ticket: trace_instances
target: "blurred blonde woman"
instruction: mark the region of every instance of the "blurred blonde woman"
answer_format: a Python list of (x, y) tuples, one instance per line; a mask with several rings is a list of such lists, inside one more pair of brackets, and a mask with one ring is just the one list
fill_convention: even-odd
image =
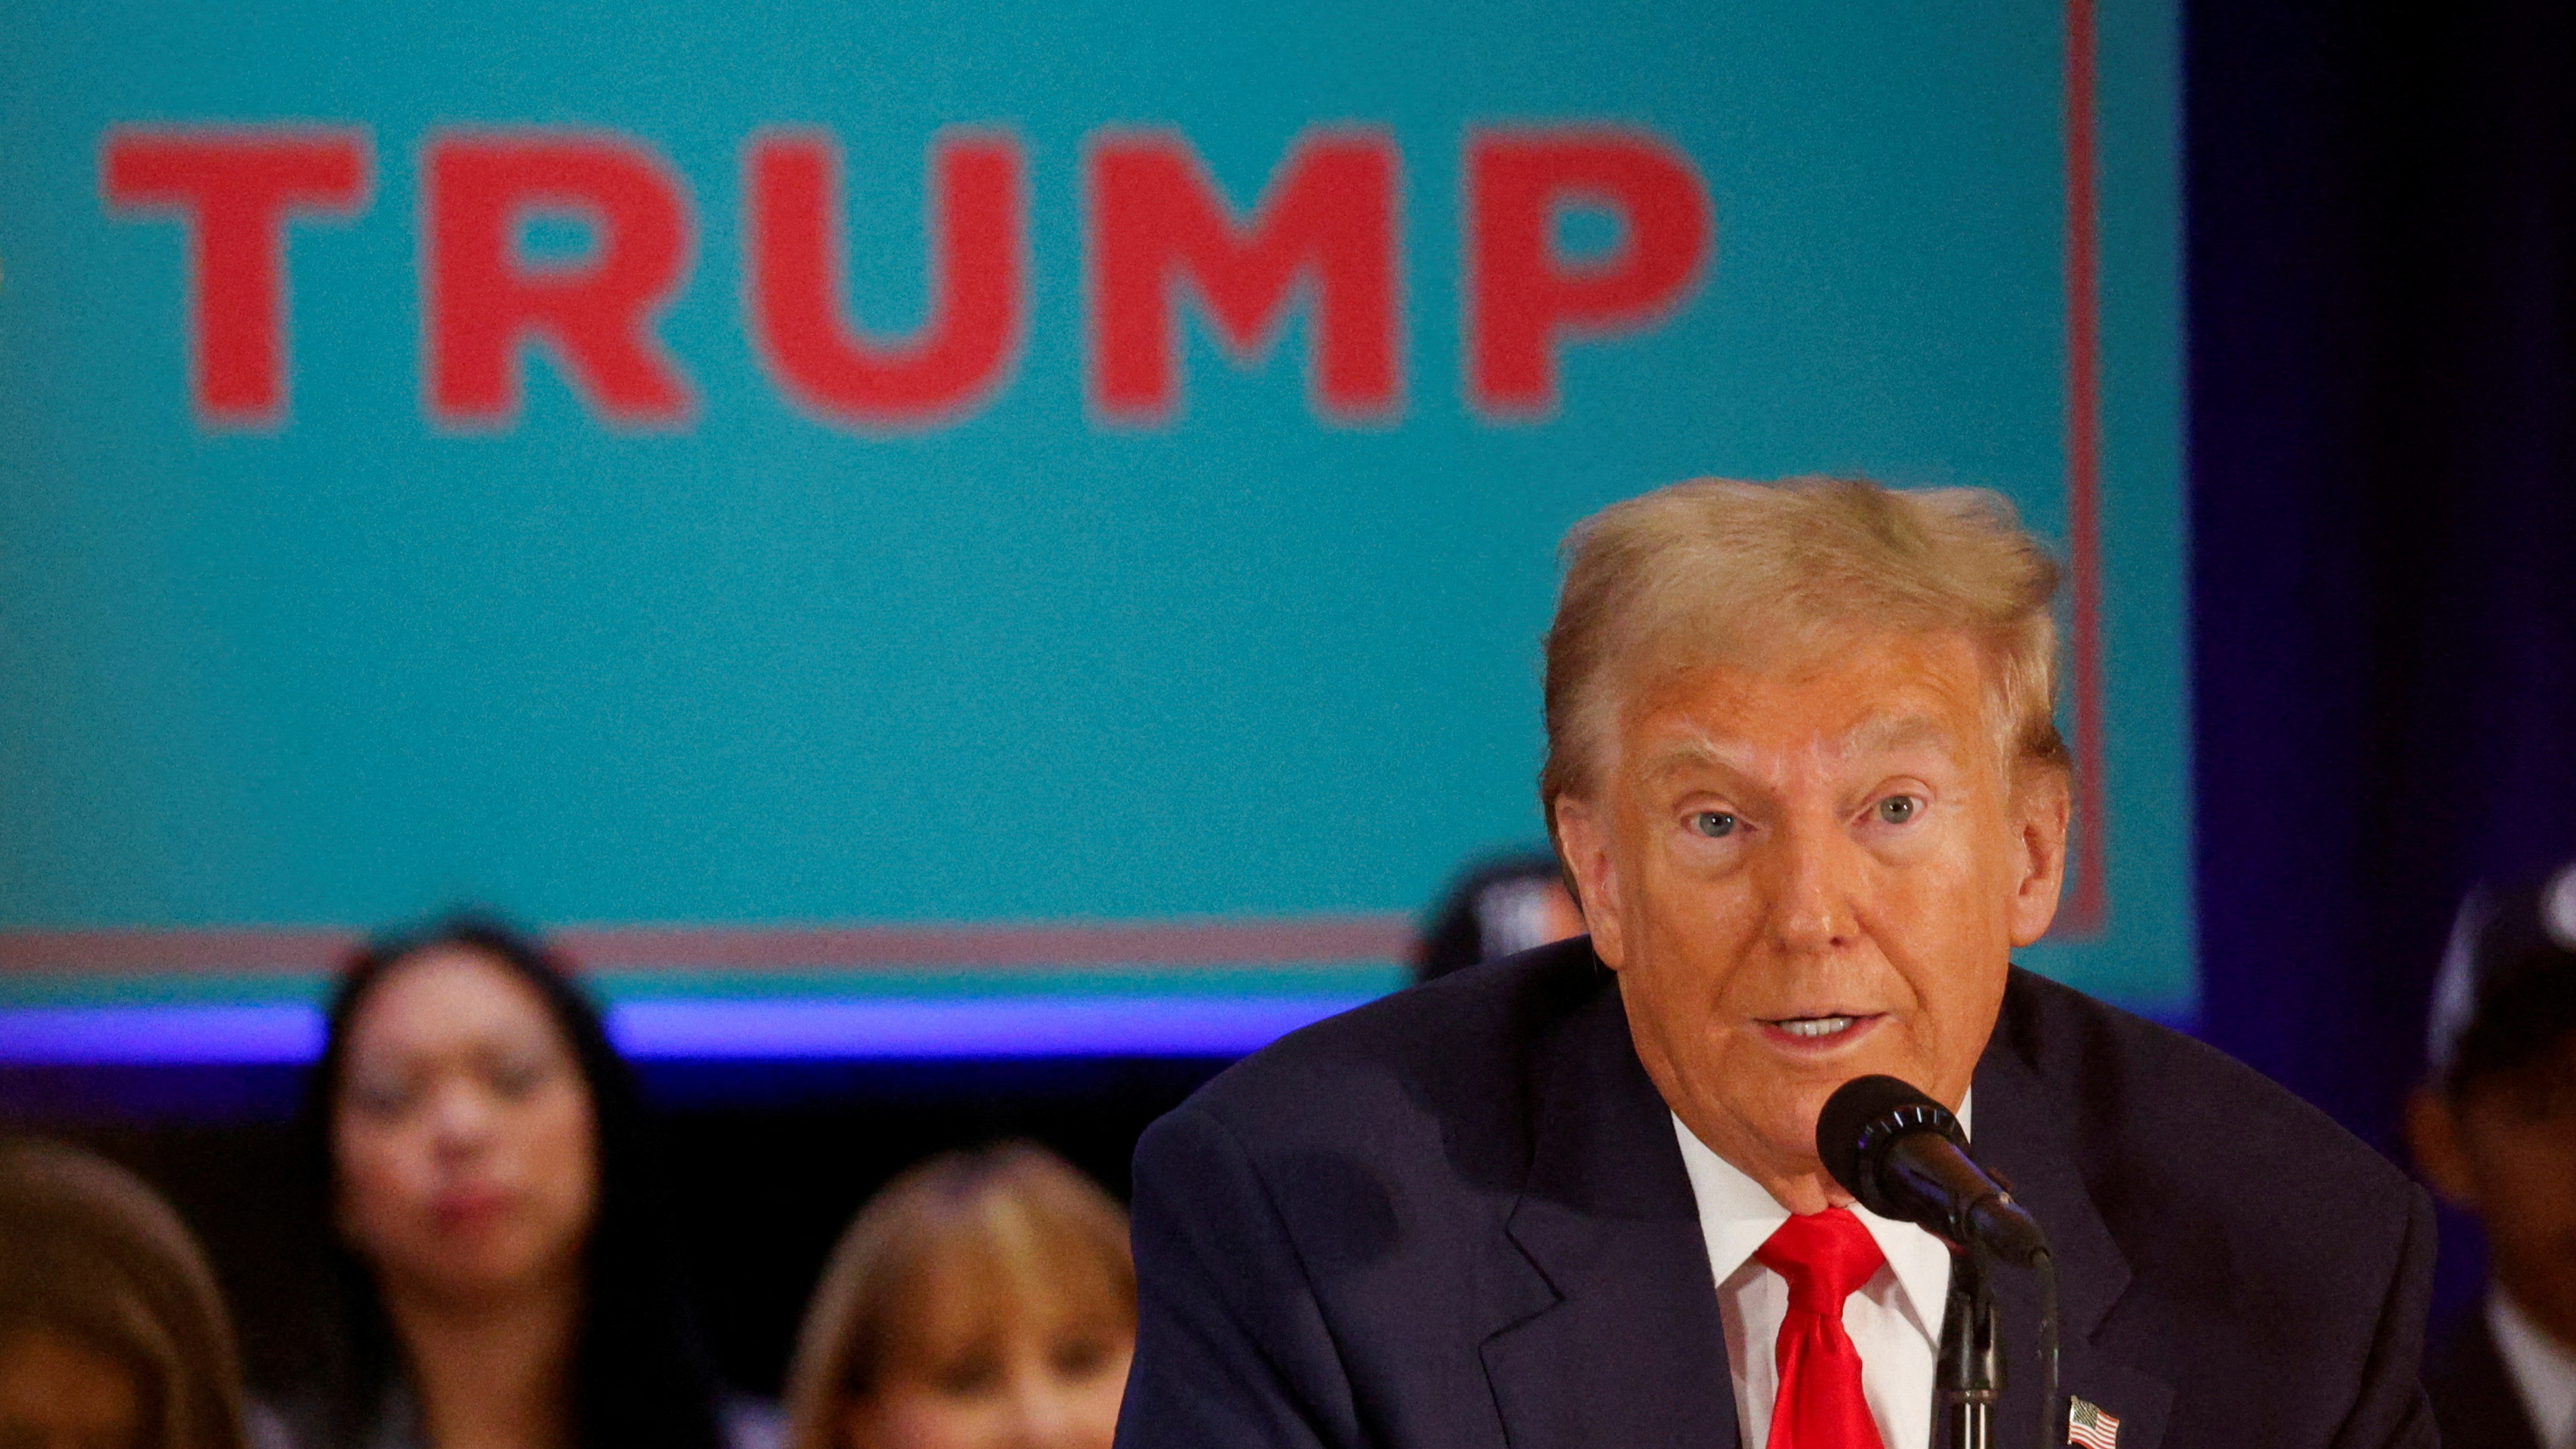
[(126, 1170), (64, 1146), (0, 1142), (0, 1447), (23, 1449), (244, 1449), (245, 1420), (232, 1332), (214, 1279), (196, 1242), (171, 1208)]
[(1007, 1144), (932, 1158), (895, 1179), (859, 1214), (836, 1247), (805, 1318), (788, 1386), (791, 1449), (1110, 1449), (1135, 1337), (1135, 1284), (1125, 1213), (1106, 1193), (1059, 1158), (1031, 1144)]

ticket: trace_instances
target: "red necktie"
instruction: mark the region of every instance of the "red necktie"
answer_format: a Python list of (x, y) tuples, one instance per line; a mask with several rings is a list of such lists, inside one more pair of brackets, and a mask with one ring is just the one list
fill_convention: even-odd
[(1882, 1442), (1864, 1396), (1861, 1359), (1841, 1320), (1845, 1299), (1875, 1275), (1885, 1257), (1867, 1229), (1848, 1209), (1839, 1208), (1789, 1219), (1755, 1252), (1755, 1258), (1787, 1280), (1789, 1303), (1776, 1343), (1777, 1388), (1766, 1449), (1881, 1449)]

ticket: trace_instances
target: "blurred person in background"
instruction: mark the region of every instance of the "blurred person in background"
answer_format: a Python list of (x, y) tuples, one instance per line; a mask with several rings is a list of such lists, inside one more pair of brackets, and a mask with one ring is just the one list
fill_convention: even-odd
[(2445, 1445), (2466, 1449), (2563, 1449), (2576, 1443), (2576, 864), (2543, 882), (2474, 893), (2463, 907), (2436, 986), (2429, 1038), (2430, 1072), (2409, 1103), (2408, 1132), (2417, 1161), (2434, 1188), (2450, 1203), (2480, 1219), (2489, 1247), (2487, 1292), (2477, 1308), (2463, 1315), (2434, 1350), (2427, 1379)]
[(836, 1247), (802, 1325), (788, 1389), (790, 1449), (1110, 1449), (1135, 1338), (1135, 1283), (1125, 1212), (1102, 1189), (1050, 1152), (1026, 1143), (937, 1156), (894, 1179), (855, 1219)]
[(714, 1449), (759, 1438), (750, 1416), (727, 1413), (693, 1333), (669, 1255), (641, 1093), (592, 1006), (540, 944), (489, 922), (463, 917), (359, 953), (329, 1004), (327, 1044), (307, 1095), (306, 1144), (335, 1229), (332, 1320), (321, 1380), (284, 1407), (305, 1449)]
[(168, 1205), (126, 1170), (63, 1146), (0, 1142), (0, 1445), (8, 1449), (244, 1449), (245, 1418), (232, 1331), (212, 1274), (195, 1239)]
[(1551, 852), (1523, 851), (1484, 860), (1463, 871), (1445, 893), (1416, 944), (1413, 964), (1416, 981), (1428, 981), (1485, 961), (1495, 960), (1584, 933), (1583, 917), (1565, 883), (1562, 867)]

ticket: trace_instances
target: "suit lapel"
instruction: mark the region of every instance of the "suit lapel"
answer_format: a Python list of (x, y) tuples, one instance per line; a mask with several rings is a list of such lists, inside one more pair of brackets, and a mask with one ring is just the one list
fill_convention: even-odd
[[(2094, 1344), (2094, 1333), (2127, 1289), (2131, 1271), (2082, 1178), (2070, 1118), (2052, 1088), (2010, 1049), (2000, 1028), (1975, 1074), (1973, 1156), (2008, 1183), (2016, 1199), (2033, 1213), (2048, 1234), (2059, 1274), (2061, 1305), (2061, 1392), (2082, 1397), (2117, 1418), (2120, 1449), (2157, 1449), (2171, 1405), (2172, 1387)], [(2035, 1277), (2018, 1269), (2002, 1269), (1997, 1273), (1996, 1292), (2009, 1358), (1999, 1443), (2028, 1444), (2039, 1430), (2039, 1307)]]
[(1718, 1306), (1694, 1199), (1664, 1103), (1636, 1058), (1618, 993), (1607, 973), (1599, 973), (1596, 989), (1534, 1053), (1532, 1162), (1529, 1179), (1506, 1225), (1510, 1237), (1553, 1302), (1489, 1335), (1481, 1356), (1512, 1449), (1736, 1449), (1732, 1387)]

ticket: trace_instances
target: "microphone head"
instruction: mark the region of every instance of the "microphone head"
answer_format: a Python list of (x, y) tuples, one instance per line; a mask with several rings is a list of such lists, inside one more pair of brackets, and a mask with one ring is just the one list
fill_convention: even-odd
[(1817, 1155), (1832, 1178), (1871, 1212), (1893, 1219), (1910, 1220), (1910, 1216), (1881, 1188), (1878, 1170), (1897, 1139), (1926, 1130), (1945, 1137), (1964, 1150), (1968, 1141), (1954, 1114), (1914, 1086), (1892, 1076), (1874, 1075), (1852, 1079), (1834, 1092), (1820, 1111), (1816, 1135)]

